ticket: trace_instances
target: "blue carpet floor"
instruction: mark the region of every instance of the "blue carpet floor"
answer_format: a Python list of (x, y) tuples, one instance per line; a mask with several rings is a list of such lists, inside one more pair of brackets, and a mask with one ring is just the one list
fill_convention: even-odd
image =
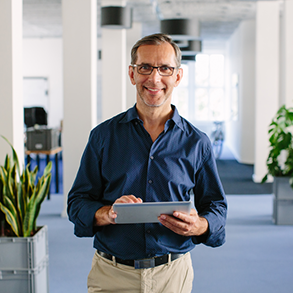
[(242, 164), (238, 162), (234, 159), (225, 160), (217, 160), (217, 164), (218, 172), (226, 194), (230, 194), (234, 195), (239, 194), (271, 194), (273, 189), (272, 187), (272, 183), (266, 183), (262, 184), (253, 182), (254, 166), (249, 164)]
[[(287, 293), (292, 292), (293, 284), (293, 226), (277, 226), (272, 223), (272, 194), (266, 195), (227, 195), (229, 207), (227, 226), (227, 239), (226, 244), (219, 248), (211, 248), (200, 244), (191, 252), (194, 269), (194, 284), (192, 293), (276, 293)], [(86, 281), (94, 251), (91, 238), (78, 238), (73, 235), (73, 225), (65, 218), (61, 218), (60, 215), (64, 207), (63, 196), (52, 194), (50, 200), (46, 200), (43, 204), (37, 225), (47, 225), (49, 229), (49, 251), (50, 293), (87, 293)]]

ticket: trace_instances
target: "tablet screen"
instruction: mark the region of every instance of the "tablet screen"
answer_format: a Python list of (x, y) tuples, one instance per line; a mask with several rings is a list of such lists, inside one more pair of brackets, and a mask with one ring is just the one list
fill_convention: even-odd
[(162, 214), (173, 214), (174, 211), (183, 212), (189, 214), (191, 209), (191, 205), (192, 205), (190, 201), (184, 201), (180, 202), (156, 202), (134, 203), (117, 203), (113, 205), (113, 210), (117, 213), (117, 217), (114, 222), (121, 224), (138, 223), (159, 223), (158, 217)]

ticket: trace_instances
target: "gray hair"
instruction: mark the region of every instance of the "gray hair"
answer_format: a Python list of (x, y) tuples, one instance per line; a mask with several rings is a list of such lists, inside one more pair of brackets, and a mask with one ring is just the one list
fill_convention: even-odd
[(145, 45), (160, 45), (164, 43), (169, 43), (174, 49), (175, 53), (175, 57), (176, 67), (180, 67), (181, 65), (181, 55), (182, 57), (181, 51), (177, 44), (172, 40), (170, 36), (162, 33), (158, 33), (150, 35), (144, 37), (136, 42), (131, 51), (131, 64), (133, 65), (136, 63), (137, 59), (137, 51), (140, 46)]

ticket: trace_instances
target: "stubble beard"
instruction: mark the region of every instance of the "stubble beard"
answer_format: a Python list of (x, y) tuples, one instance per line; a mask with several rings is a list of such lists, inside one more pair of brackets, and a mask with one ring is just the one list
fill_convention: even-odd
[(157, 108), (163, 106), (168, 99), (170, 98), (169, 96), (165, 96), (165, 97), (161, 103), (159, 104), (151, 104), (147, 103), (147, 102), (144, 98), (142, 92), (141, 92), (137, 90), (138, 94), (139, 97), (144, 104), (149, 107)]

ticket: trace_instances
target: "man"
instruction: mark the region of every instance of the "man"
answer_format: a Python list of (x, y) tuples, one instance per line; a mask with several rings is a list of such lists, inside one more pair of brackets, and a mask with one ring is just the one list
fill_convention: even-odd
[[(177, 110), (171, 103), (173, 88), (179, 85), (183, 75), (180, 49), (166, 34), (155, 34), (145, 37), (137, 42), (132, 49), (129, 70), (130, 81), (137, 88), (137, 102), (134, 107), (102, 123), (92, 131), (82, 158), (78, 174), (68, 197), (68, 212), (70, 220), (75, 224), (75, 234), (80, 237), (94, 237), (94, 246), (97, 250), (93, 258), (92, 269), (88, 278), (88, 292), (150, 292), (167, 293), (192, 292), (193, 270), (189, 251), (201, 243), (214, 247), (222, 245), (225, 240), (225, 225), (227, 205), (223, 189), (218, 176), (210, 142), (206, 136), (178, 114)], [(193, 190), (195, 207), (189, 215), (177, 211), (170, 215), (161, 215), (159, 219), (160, 223), (130, 224), (115, 224), (116, 213), (113, 212), (113, 203), (131, 203), (165, 201), (189, 201)]]

